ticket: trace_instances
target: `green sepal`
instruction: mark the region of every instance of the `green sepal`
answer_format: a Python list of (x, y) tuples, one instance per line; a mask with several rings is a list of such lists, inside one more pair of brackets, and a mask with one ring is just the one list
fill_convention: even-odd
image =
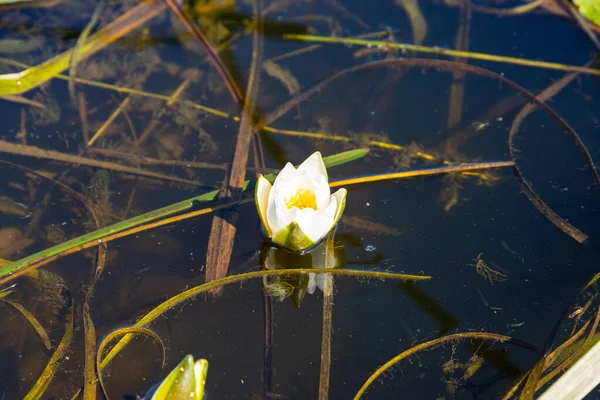
[(273, 243), (279, 246), (295, 252), (302, 252), (314, 246), (315, 244), (302, 230), (297, 222), (292, 222), (285, 228), (279, 231), (272, 239)]

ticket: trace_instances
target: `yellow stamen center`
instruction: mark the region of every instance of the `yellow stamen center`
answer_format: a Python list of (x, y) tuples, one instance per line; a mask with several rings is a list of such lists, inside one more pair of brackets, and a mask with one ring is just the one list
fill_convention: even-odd
[(285, 201), (286, 205), (289, 209), (293, 207), (296, 207), (300, 209), (311, 208), (317, 211), (316, 196), (313, 192), (309, 191), (311, 190), (298, 189), (295, 195), (292, 196)]

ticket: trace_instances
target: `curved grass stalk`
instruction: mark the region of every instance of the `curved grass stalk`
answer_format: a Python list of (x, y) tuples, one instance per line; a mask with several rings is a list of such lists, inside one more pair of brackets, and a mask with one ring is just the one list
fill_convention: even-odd
[(427, 34), (427, 22), (420, 8), (417, 0), (403, 0), (401, 1), (397, 1), (394, 3), (398, 6), (403, 8), (409, 20), (411, 26), (413, 38), (413, 42), (418, 45), (422, 44)]
[(528, 350), (537, 351), (537, 347), (527, 343), (514, 339), (509, 336), (480, 332), (468, 332), (449, 335), (420, 344), (412, 347), (399, 354), (378, 368), (366, 381), (355, 395), (354, 400), (359, 400), (372, 383), (393, 366), (402, 360), (420, 351), (436, 347), (444, 343), (466, 339), (478, 339), (511, 344), (528, 349)]
[[(587, 235), (556, 214), (537, 194), (526, 179), (524, 178), (519, 166), (515, 164), (514, 170), (524, 193), (539, 211), (564, 232), (580, 243), (586, 243), (589, 238)], [(575, 72), (567, 75), (555, 83), (535, 97), (536, 102), (526, 104), (514, 118), (510, 128), (508, 141), (509, 153), (512, 160), (516, 160), (516, 149), (514, 145), (514, 139), (524, 119), (538, 107), (553, 96), (574, 79), (577, 75)], [(551, 111), (551, 115), (560, 123), (573, 138), (576, 145), (584, 156), (588, 165), (597, 184), (600, 184), (600, 176), (590, 153), (585, 145), (578, 135), (558, 114), (548, 107), (547, 110)]]
[(3, 302), (12, 306), (24, 316), (38, 334), (42, 340), (46, 348), (46, 349), (50, 350), (52, 347), (50, 340), (45, 330), (41, 324), (35, 316), (29, 311), (21, 305), (19, 303), (4, 299), (0, 298), (0, 302)]
[[(29, 256), (5, 266), (0, 267), (0, 285), (30, 270), (30, 266), (49, 259), (53, 260), (60, 256), (79, 251), (92, 242), (96, 245), (102, 242), (104, 237), (116, 234), (141, 225), (187, 211), (204, 203), (210, 202), (218, 198), (219, 191), (213, 191), (178, 202), (138, 216), (83, 235)], [(369, 149), (356, 149), (323, 158), (324, 162), (328, 168), (349, 162), (363, 157), (368, 153)], [(245, 181), (242, 190), (253, 189), (255, 181)], [(264, 176), (272, 181), (276, 176), (271, 174)], [(211, 208), (208, 212), (215, 211)]]
[(127, 328), (122, 328), (110, 333), (100, 344), (96, 357), (96, 368), (98, 375), (98, 380), (102, 391), (106, 399), (108, 398), (102, 377), (100, 363), (102, 355), (107, 345), (113, 340), (120, 336), (127, 335), (126, 337), (131, 337), (137, 334), (144, 334), (151, 337), (160, 345), (162, 352), (162, 361), (161, 368), (163, 368), (166, 360), (166, 352), (164, 344), (158, 335), (147, 328), (139, 327), (125, 327)]
[(537, 61), (513, 57), (500, 56), (491, 54), (454, 50), (408, 44), (390, 42), (386, 41), (378, 41), (359, 39), (319, 36), (295, 34), (285, 34), (284, 39), (294, 40), (306, 42), (314, 42), (338, 44), (372, 47), (374, 46), (386, 49), (394, 49), (447, 56), (473, 59), (485, 61), (518, 65), (530, 67), (572, 72), (576, 72), (600, 76), (600, 70), (589, 68), (563, 64), (552, 62)]
[(73, 338), (74, 326), (74, 320), (73, 309), (71, 308), (65, 327), (65, 332), (59, 344), (42, 373), (34, 385), (27, 394), (23, 400), (37, 400), (41, 398), (54, 376), (70, 345)]
[[(202, 293), (204, 293), (218, 287), (251, 279), (274, 275), (274, 276), (291, 275), (304, 275), (310, 273), (320, 274), (324, 273), (333, 275), (386, 280), (408, 280), (412, 281), (427, 280), (431, 279), (431, 276), (412, 275), (384, 272), (338, 269), (303, 268), (305, 269), (295, 269), (265, 270), (233, 275), (211, 281), (187, 290), (172, 297), (159, 305), (149, 312), (134, 325), (138, 328), (146, 326), (169, 310), (185, 301), (189, 300)], [(129, 342), (132, 338), (132, 335), (126, 335), (109, 352), (99, 365), (98, 369), (98, 373), (108, 365), (114, 358)]]

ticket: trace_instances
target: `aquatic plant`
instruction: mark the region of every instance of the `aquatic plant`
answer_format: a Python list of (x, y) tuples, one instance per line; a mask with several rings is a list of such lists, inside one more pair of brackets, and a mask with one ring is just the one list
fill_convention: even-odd
[(296, 169), (289, 162), (280, 172), (272, 185), (261, 174), (257, 181), (255, 195), (255, 202), (265, 233), (275, 244), (296, 252), (301, 252), (313, 247), (332, 231), (342, 215), (345, 206), (347, 190), (342, 188), (331, 196), (326, 168), (320, 153), (316, 152), (308, 158)]

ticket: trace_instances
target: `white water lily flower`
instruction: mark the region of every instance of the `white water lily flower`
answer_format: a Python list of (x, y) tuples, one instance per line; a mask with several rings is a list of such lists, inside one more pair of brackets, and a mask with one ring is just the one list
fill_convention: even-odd
[(255, 195), (256, 206), (265, 232), (275, 244), (293, 251), (299, 252), (309, 249), (319, 242), (332, 230), (342, 215), (345, 205), (347, 190), (341, 189), (332, 195), (329, 188), (327, 172), (320, 152), (315, 152), (296, 169), (291, 163), (287, 163), (275, 180), (273, 185), (262, 175), (258, 178)]

